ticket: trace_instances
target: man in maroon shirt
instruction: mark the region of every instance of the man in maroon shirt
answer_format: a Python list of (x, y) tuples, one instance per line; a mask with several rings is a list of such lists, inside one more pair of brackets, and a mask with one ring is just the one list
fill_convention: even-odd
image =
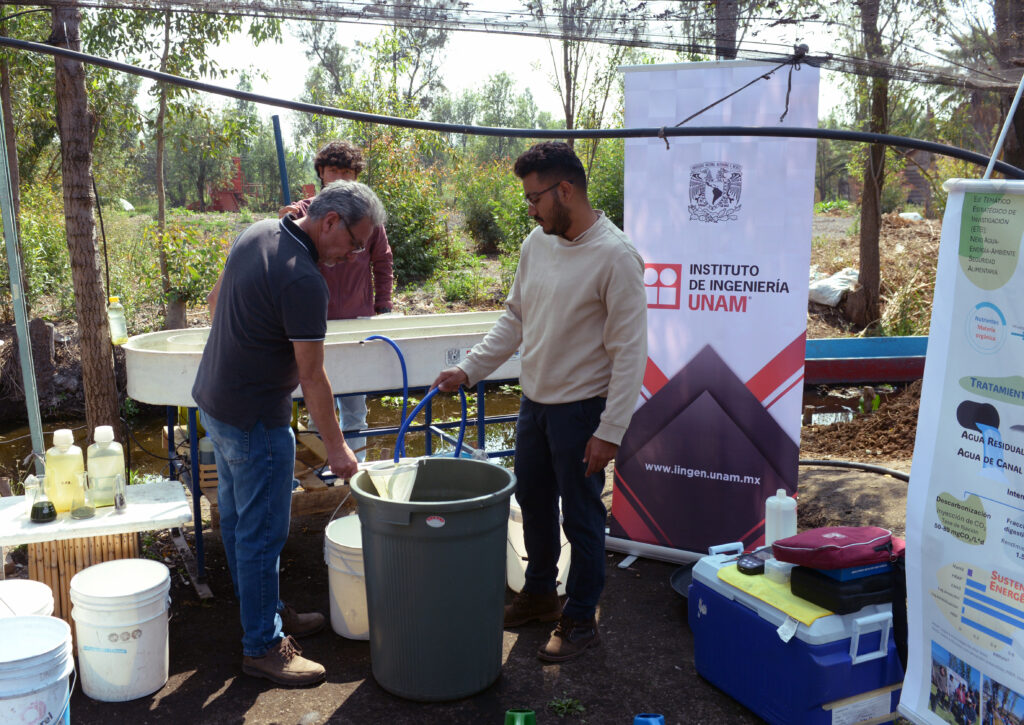
[[(370, 236), (365, 252), (348, 261), (329, 267), (320, 264), (320, 270), (330, 290), (327, 320), (367, 317), (390, 312), (392, 308), (393, 268), (393, 255), (383, 226), (378, 226)], [(362, 152), (347, 140), (327, 143), (314, 158), (314, 167), (323, 187), (336, 180), (356, 181), (366, 165)], [(365, 396), (337, 396), (336, 402), (343, 431), (360, 430), (366, 427), (366, 407)], [(298, 201), (281, 209), (278, 216), (290, 214), (296, 219), (303, 217), (313, 198)], [(347, 436), (350, 445), (360, 461), (365, 459), (365, 438)]]

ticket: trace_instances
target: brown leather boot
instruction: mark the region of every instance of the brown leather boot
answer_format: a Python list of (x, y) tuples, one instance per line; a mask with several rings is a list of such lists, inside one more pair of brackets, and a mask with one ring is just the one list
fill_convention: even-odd
[(537, 651), (539, 659), (549, 662), (563, 662), (577, 657), (590, 646), (599, 644), (600, 640), (595, 619), (585, 620), (575, 620), (563, 615), (559, 621), (546, 644)]
[(314, 661), (301, 657), (301, 650), (292, 637), (286, 636), (273, 648), (261, 657), (243, 657), (243, 672), (252, 676), (266, 678), (278, 684), (288, 686), (303, 686), (317, 683), (325, 679), (325, 668)]
[(543, 622), (555, 621), (561, 614), (561, 603), (556, 591), (545, 594), (540, 594), (521, 592), (516, 595), (511, 604), (505, 606), (503, 627), (516, 627), (535, 620)]
[(292, 606), (286, 604), (280, 614), (282, 621), (282, 629), (284, 634), (299, 638), (309, 636), (318, 632), (324, 628), (326, 620), (323, 614), (318, 612), (302, 613), (297, 612)]

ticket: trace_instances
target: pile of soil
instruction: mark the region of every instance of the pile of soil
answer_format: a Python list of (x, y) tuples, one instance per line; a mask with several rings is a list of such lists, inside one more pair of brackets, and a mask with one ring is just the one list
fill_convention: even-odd
[(868, 414), (857, 414), (852, 421), (804, 427), (801, 432), (801, 457), (848, 458), (865, 461), (874, 459), (897, 460), (909, 459), (912, 454), (915, 439), (922, 380), (917, 380), (884, 401), (876, 411)]

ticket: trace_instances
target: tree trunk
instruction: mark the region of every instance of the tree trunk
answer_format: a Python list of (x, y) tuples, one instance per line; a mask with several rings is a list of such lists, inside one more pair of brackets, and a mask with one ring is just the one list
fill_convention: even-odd
[[(880, 320), (880, 267), (879, 238), (881, 223), (881, 195), (885, 177), (885, 147), (881, 144), (871, 144), (868, 149), (868, 158), (865, 168), (861, 203), (860, 236), (859, 288), (848, 296), (845, 309), (848, 318), (861, 328), (866, 328)], [(879, 62), (875, 66), (879, 73), (884, 73), (884, 59), (881, 38), (878, 27), (879, 0), (864, 0), (861, 4), (861, 23), (868, 60)], [(880, 75), (871, 78), (869, 131), (876, 133), (887, 133), (888, 78)]]
[[(1000, 68), (1019, 72), (1024, 65), (1024, 5), (1018, 0), (992, 0), (994, 14), (997, 46), (997, 58)], [(1003, 161), (1024, 169), (1024, 101), (1018, 107), (1014, 115), (1013, 124), (1007, 136), (1003, 150)], [(1015, 93), (1011, 92), (1000, 97), (1000, 120), (1004, 123)]]
[(737, 51), (736, 41), (738, 26), (738, 13), (737, 0), (716, 0), (715, 5), (716, 40), (716, 54), (719, 59), (735, 59)]
[[(80, 62), (58, 57), (55, 61), (57, 121), (61, 142), (62, 179), (66, 225), (80, 342), (87, 425), (90, 435), (97, 425), (110, 425), (120, 431), (118, 398), (101, 275), (96, 247), (93, 212), (94, 202), (90, 180), (94, 118), (88, 107), (84, 68)], [(81, 15), (76, 7), (53, 8), (51, 42), (59, 47), (80, 51), (79, 32)]]

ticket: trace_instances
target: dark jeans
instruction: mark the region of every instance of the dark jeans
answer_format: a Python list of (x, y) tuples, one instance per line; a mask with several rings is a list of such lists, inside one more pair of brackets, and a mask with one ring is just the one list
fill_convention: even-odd
[(606, 400), (600, 397), (571, 403), (548, 405), (536, 403), (523, 396), (518, 419), (515, 464), (517, 487), (516, 497), (522, 511), (524, 540), (529, 561), (525, 573), (524, 592), (547, 593), (556, 590), (557, 562), (561, 549), (559, 529), (559, 501), (560, 497), (564, 532), (571, 546), (570, 567), (566, 583), (567, 601), (562, 612), (573, 619), (592, 619), (605, 582), (605, 529), (607, 512), (601, 500), (604, 483), (604, 470), (588, 477), (583, 459), (586, 444), (597, 428)]

